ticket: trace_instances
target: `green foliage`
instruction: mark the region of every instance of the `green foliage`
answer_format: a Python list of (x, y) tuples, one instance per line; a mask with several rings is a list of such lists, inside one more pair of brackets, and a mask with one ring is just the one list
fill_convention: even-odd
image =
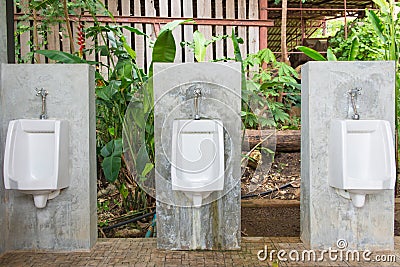
[[(338, 60), (365, 60), (363, 61), (372, 60), (382, 60), (384, 52), (383, 51), (383, 44), (381, 40), (377, 35), (373, 27), (370, 22), (366, 19), (362, 19), (360, 20), (356, 20), (348, 24), (348, 37), (346, 40), (344, 37), (344, 27), (341, 28), (334, 37), (330, 38), (329, 45), (332, 49)], [(358, 42), (358, 52), (355, 57), (352, 48), (354, 42)]]
[[(298, 73), (291, 67), (284, 63), (277, 61), (272, 51), (268, 49), (264, 49), (255, 54), (251, 54), (243, 61), (244, 69), (250, 69), (249, 76), (253, 78), (247, 82), (246, 90), (242, 91), (242, 96), (244, 105), (242, 108), (242, 119), (247, 128), (253, 128), (269, 126), (281, 127), (290, 124), (290, 118), (288, 112), (290, 108), (300, 102), (300, 86), (297, 81), (298, 77)], [(254, 114), (250, 103), (254, 103), (260, 110), (259, 114)], [(285, 92), (286, 94), (280, 102), (276, 99)], [(269, 110), (272, 114), (272, 119), (268, 114)]]
[(220, 40), (228, 38), (228, 35), (217, 36), (213, 36), (211, 40), (206, 40), (203, 33), (202, 33), (197, 30), (193, 33), (193, 41), (191, 42), (182, 42), (180, 43), (182, 47), (187, 46), (193, 49), (194, 55), (197, 62), (203, 62), (205, 61), (206, 51), (207, 47), (213, 43)]
[(379, 7), (380, 11), (379, 14), (372, 10), (369, 10), (368, 17), (376, 33), (382, 42), (383, 43), (384, 57), (385, 60), (394, 60), (396, 65), (396, 77), (395, 100), (395, 108), (396, 118), (395, 122), (397, 131), (396, 130), (397, 138), (400, 133), (399, 125), (400, 123), (400, 64), (399, 66), (400, 52), (399, 50), (400, 46), (400, 40), (398, 32), (399, 28), (399, 13), (396, 14), (396, 10), (399, 6), (392, 0), (387, 1), (385, 0), (374, 0), (374, 3)]
[[(16, 0), (15, 3), (17, 10), (21, 10), (25, 14), (18, 20), (14, 34), (16, 46), (15, 49), (17, 58), (17, 62), (22, 63), (33, 62), (34, 51), (46, 48), (48, 44), (47, 35), (52, 32), (52, 26), (60, 26), (60, 32), (64, 30), (66, 26), (63, 1), (47, 0), (35, 0), (24, 3), (20, 0)], [(71, 15), (78, 15), (76, 11), (81, 10), (85, 10), (94, 15), (97, 13), (105, 13), (106, 10), (99, 0), (83, 0), (79, 1), (67, 1), (67, 13)], [(39, 38), (36, 44), (31, 40), (21, 45), (29, 47), (31, 52), (24, 56), (25, 57), (20, 56), (20, 49), (19, 40), (20, 36), (27, 32), (33, 32), (34, 35), (36, 32)], [(33, 17), (34, 12), (38, 16), (40, 16), (40, 20), (37, 20), (32, 23), (28, 23), (29, 17)], [(70, 38), (67, 36), (63, 35), (62, 38)], [(69, 41), (73, 42), (75, 41), (71, 40)]]
[[(134, 140), (141, 144), (140, 148), (132, 149), (134, 164), (137, 171), (136, 175), (142, 180), (154, 169), (154, 133), (152, 107), (153, 99), (152, 84), (147, 82), (150, 77), (135, 64), (136, 52), (130, 47), (122, 33), (122, 29), (126, 29), (135, 34), (146, 35), (139, 30), (131, 27), (115, 25), (104, 25), (96, 24), (86, 30), (86, 37), (96, 40), (100, 37), (106, 45), (97, 46), (86, 49), (86, 53), (100, 53), (110, 58), (110, 65), (101, 64), (109, 71), (104, 75), (96, 71), (96, 96), (97, 144), (98, 156), (106, 181), (116, 184), (124, 204), (125, 208), (142, 208), (147, 205), (146, 195), (137, 186), (133, 192), (125, 183), (131, 178), (121, 173), (121, 167), (125, 164), (122, 141), (124, 119), (128, 105), (132, 105), (130, 110), (132, 121), (135, 121), (136, 132), (144, 133), (145, 136), (139, 134)], [(171, 30), (182, 22), (167, 25), (169, 29), (163, 29), (154, 44), (153, 51), (153, 62), (173, 62), (175, 55), (175, 43)], [(59, 51), (41, 50), (36, 52), (60, 63), (83, 63), (96, 64), (74, 55)], [(143, 203), (138, 207), (136, 203)]]

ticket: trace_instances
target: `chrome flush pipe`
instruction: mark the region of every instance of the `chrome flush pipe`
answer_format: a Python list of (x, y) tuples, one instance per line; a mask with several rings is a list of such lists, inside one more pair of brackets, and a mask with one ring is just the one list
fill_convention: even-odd
[(358, 112), (356, 103), (357, 99), (357, 95), (361, 95), (361, 88), (356, 88), (348, 91), (348, 93), (350, 97), (351, 104), (354, 114), (352, 115), (352, 119), (355, 120), (359, 120), (360, 118), (360, 116)]
[(48, 94), (48, 91), (43, 89), (44, 88), (38, 89), (36, 87), (35, 92), (36, 90), (36, 96), (40, 96), (42, 99), (42, 108), (41, 113), (39, 117), (41, 119), (46, 119), (48, 118), (47, 113), (46, 102), (46, 98)]
[(199, 88), (195, 88), (194, 91), (194, 105), (195, 113), (194, 118), (195, 120), (199, 120), (200, 119), (199, 110), (199, 97), (201, 97), (202, 93), (201, 94), (201, 89)]

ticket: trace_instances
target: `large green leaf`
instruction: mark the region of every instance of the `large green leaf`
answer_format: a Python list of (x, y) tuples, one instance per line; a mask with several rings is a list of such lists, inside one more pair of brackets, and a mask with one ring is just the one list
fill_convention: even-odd
[(84, 60), (79, 57), (65, 52), (54, 50), (39, 50), (35, 53), (41, 54), (51, 59), (61, 63), (85, 63), (89, 63), (89, 62)]
[(205, 58), (206, 52), (206, 40), (203, 34), (197, 30), (193, 33), (194, 51), (194, 53), (195, 57), (198, 62), (203, 62)]
[(174, 38), (171, 30), (166, 30), (159, 34), (159, 35), (154, 45), (152, 55), (152, 61), (155, 62), (173, 62), (175, 58), (176, 51), (176, 47)]
[(122, 147), (123, 149), (122, 143), (122, 139), (117, 139), (109, 141), (101, 150), (100, 153), (104, 158), (114, 155), (119, 156), (121, 156), (122, 152)]
[(352, 42), (348, 58), (349, 61), (354, 61), (356, 58), (358, 54), (359, 50), (359, 38), (356, 36), (355, 36), (352, 41)]
[(331, 48), (328, 48), (327, 51), (327, 60), (330, 61), (337, 61), (337, 59)]
[(386, 39), (387, 40), (384, 34), (384, 25), (381, 20), (373, 10), (369, 10), (368, 15), (368, 17), (376, 33), (381, 40), (385, 43), (386, 43)]
[(100, 154), (104, 157), (103, 161), (101, 165), (106, 179), (110, 182), (114, 182), (118, 177), (119, 172), (121, 167), (121, 159), (123, 148), (122, 143), (122, 139), (116, 139), (109, 142), (101, 149)]
[(320, 53), (313, 49), (303, 46), (297, 46), (296, 49), (297, 49), (304, 53), (304, 54), (317, 61), (326, 61), (326, 58), (320, 54)]
[(106, 180), (112, 183), (118, 178), (118, 176), (121, 166), (121, 157), (113, 156), (113, 155), (103, 159), (102, 166), (102, 167)]

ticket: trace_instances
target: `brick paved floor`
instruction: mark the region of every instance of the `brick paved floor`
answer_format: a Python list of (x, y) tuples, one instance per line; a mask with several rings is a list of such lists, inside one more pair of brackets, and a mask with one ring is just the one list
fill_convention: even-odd
[[(99, 239), (97, 243), (90, 252), (56, 252), (26, 251), (18, 251), (8, 252), (0, 258), (0, 266), (118, 266), (236, 266), (272, 266), (272, 262), (268, 259), (264, 261), (260, 261), (257, 256), (258, 251), (263, 249), (266, 244), (268, 251), (275, 250), (284, 250), (288, 253), (292, 250), (297, 250), (301, 256), (301, 251), (306, 250), (299, 238), (285, 237), (252, 237), (242, 239), (242, 249), (238, 251), (169, 251), (156, 249), (156, 239)], [(308, 261), (300, 262), (279, 262), (279, 266), (400, 266), (400, 237), (395, 237), (395, 251), (375, 252), (369, 257), (373, 260), (376, 255), (395, 255), (396, 262), (376, 263), (378, 262), (359, 262), (355, 260), (345, 261), (329, 261), (327, 256), (323, 262), (312, 262)], [(293, 259), (297, 256), (295, 254), (291, 254)], [(286, 253), (285, 257), (290, 258)]]

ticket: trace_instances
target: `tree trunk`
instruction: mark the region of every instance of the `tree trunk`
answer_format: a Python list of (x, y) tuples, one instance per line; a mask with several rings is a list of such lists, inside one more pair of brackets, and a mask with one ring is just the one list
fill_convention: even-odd
[[(290, 65), (290, 63), (288, 59), (287, 42), (287, 32), (286, 34), (287, 26), (287, 0), (282, 0), (282, 11), (281, 30), (281, 62), (285, 63), (289, 65)], [(280, 90), (278, 98), (277, 96), (277, 101), (281, 103), (283, 102), (283, 91), (281, 91)]]
[(282, 12), (281, 31), (281, 57), (282, 57), (281, 61), (287, 64), (289, 64), (288, 58), (287, 43), (286, 44), (287, 38), (286, 32), (287, 26), (287, 0), (282, 0)]

